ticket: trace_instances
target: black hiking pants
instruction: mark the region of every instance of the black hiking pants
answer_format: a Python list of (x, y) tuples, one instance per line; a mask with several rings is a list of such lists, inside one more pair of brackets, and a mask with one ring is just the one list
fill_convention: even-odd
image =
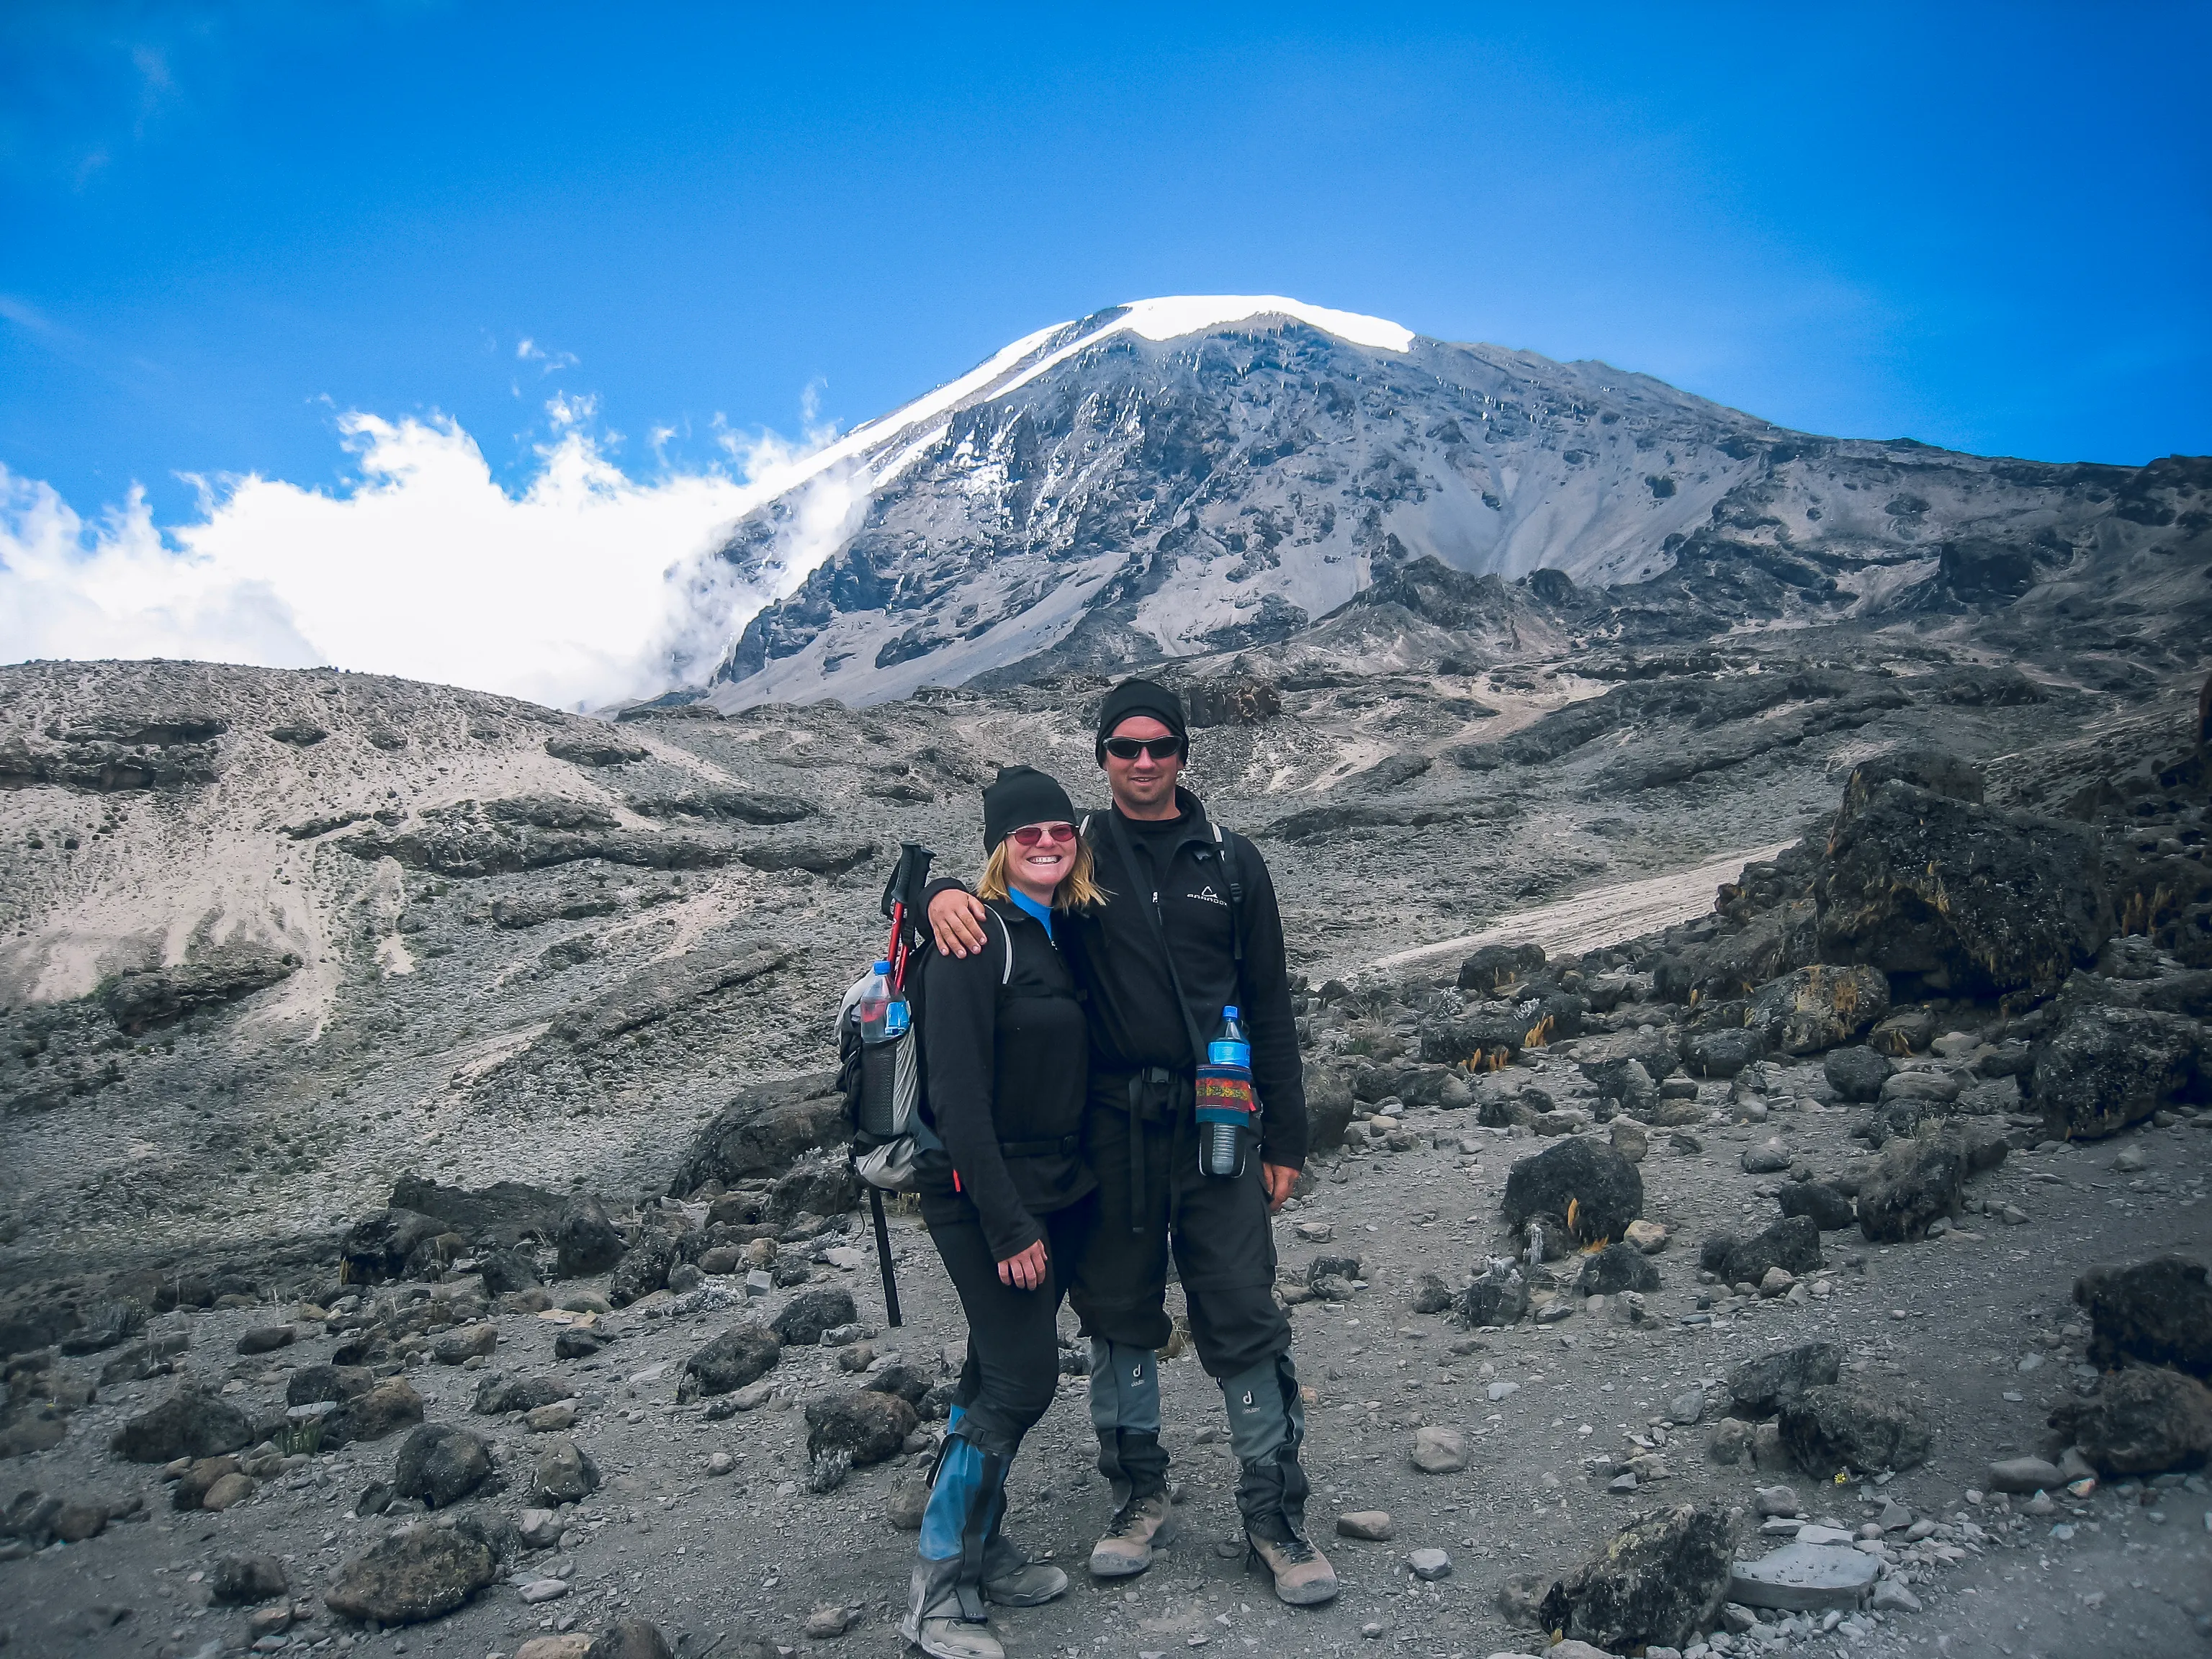
[(967, 1352), (953, 1403), (963, 1413), (958, 1431), (984, 1450), (1010, 1460), (1028, 1430), (1044, 1415), (1055, 1397), (1060, 1371), (1056, 1315), (1074, 1263), (1086, 1250), (1097, 1213), (1095, 1193), (1062, 1209), (1036, 1218), (1046, 1233), (1047, 1275), (1035, 1290), (1023, 1290), (1003, 1283), (974, 1206), (964, 1196), (923, 1200), (924, 1220), (961, 1301), (969, 1327)]
[(1139, 1348), (1157, 1349), (1172, 1333), (1164, 1300), (1170, 1252), (1185, 1294), (1192, 1335), (1201, 1364), (1216, 1379), (1234, 1376), (1288, 1351), (1292, 1339), (1289, 1322), (1273, 1295), (1277, 1261), (1257, 1147), (1248, 1146), (1243, 1171), (1234, 1178), (1211, 1177), (1200, 1172), (1192, 1078), (1165, 1073), (1130, 1075), (1093, 1073), (1085, 1119), (1085, 1155), (1098, 1181), (1097, 1224), (1076, 1264), (1068, 1294), (1088, 1335)]

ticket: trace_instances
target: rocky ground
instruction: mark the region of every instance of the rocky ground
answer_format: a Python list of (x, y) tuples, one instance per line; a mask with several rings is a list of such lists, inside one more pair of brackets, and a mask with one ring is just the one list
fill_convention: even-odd
[[(2212, 1629), (2207, 1292), (2212, 930), (2196, 678), (2023, 669), (1955, 636), (1807, 631), (1679, 649), (1388, 662), (1340, 634), (1197, 665), (1198, 787), (1265, 850), (1285, 898), (1320, 1156), (1277, 1233), (1310, 1404), (1315, 1521), (1347, 1583), (1332, 1608), (1294, 1614), (1242, 1572), (1213, 1391), (1187, 1353), (1165, 1366), (1180, 1540), (1148, 1577), (1001, 1619), (1013, 1651), (1542, 1652), (1538, 1616), (1607, 1652), (2186, 1652)], [(961, 1327), (922, 1232), (892, 1218), (906, 1324), (889, 1328), (865, 1214), (836, 1158), (825, 1015), (871, 947), (875, 896), (896, 842), (921, 839), (968, 869), (975, 791), (997, 759), (1033, 760), (1087, 791), (1089, 680), (925, 696), (912, 704), (598, 722), (401, 681), (167, 665), (33, 665), (2, 671), (0, 1356), (6, 1366), (0, 1631), (22, 1652), (496, 1652), (647, 1620), (676, 1652), (891, 1651), (914, 1498)], [(1018, 1532), (1075, 1566), (1104, 1516), (1073, 1347), (1063, 1389), (1015, 1475)], [(1753, 1619), (1731, 1569), (1802, 1536), (1802, 1549), (1881, 1575), (1840, 1607)]]

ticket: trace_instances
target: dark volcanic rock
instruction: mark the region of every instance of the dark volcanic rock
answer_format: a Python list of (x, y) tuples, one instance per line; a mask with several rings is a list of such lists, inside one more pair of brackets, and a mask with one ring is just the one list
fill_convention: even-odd
[(835, 1069), (746, 1087), (696, 1133), (671, 1187), (672, 1195), (685, 1196), (713, 1180), (729, 1185), (756, 1176), (781, 1175), (803, 1152), (829, 1145), (843, 1129), (844, 1103)]
[(611, 1269), (621, 1258), (626, 1248), (622, 1234), (613, 1224), (598, 1198), (587, 1194), (576, 1194), (565, 1200), (555, 1227), (555, 1241), (559, 1255), (558, 1272), (562, 1278), (590, 1276)]
[(2140, 1475), (2203, 1467), (2212, 1452), (2212, 1391), (2191, 1377), (2160, 1367), (2133, 1367), (2106, 1376), (2094, 1397), (2066, 1401), (2050, 1419), (2051, 1425), (2069, 1434), (2089, 1462), (2101, 1472), (2112, 1475)]
[(1596, 1254), (1586, 1264), (1582, 1282), (1584, 1291), (1595, 1294), (1613, 1294), (1629, 1291), (1650, 1291), (1662, 1288), (1662, 1279), (1657, 1267), (1634, 1245), (1617, 1241)]
[(783, 1346), (775, 1334), (757, 1324), (737, 1324), (689, 1357), (678, 1389), (678, 1400), (725, 1394), (753, 1382), (777, 1365)]
[(198, 960), (171, 967), (124, 972), (109, 982), (101, 994), (107, 1011), (121, 1030), (134, 1035), (178, 1021), (199, 1010), (234, 1001), (281, 981), (298, 968), (298, 957), (252, 946), (234, 945), (211, 951)]
[(1768, 1047), (1768, 1033), (1759, 1028), (1737, 1026), (1696, 1033), (1684, 1039), (1682, 1053), (1686, 1069), (1697, 1076), (1710, 1078), (1731, 1078), (1758, 1060), (1765, 1058)]
[(1729, 1581), (1734, 1530), (1726, 1510), (1717, 1504), (1685, 1505), (1647, 1514), (1619, 1533), (1567, 1577), (1554, 1583), (1540, 1606), (1542, 1628), (1612, 1652), (1638, 1650), (1647, 1645), (1686, 1646), (1716, 1623)]
[(324, 1598), (331, 1610), (346, 1618), (391, 1626), (419, 1622), (449, 1613), (492, 1582), (497, 1572), (496, 1556), (485, 1544), (459, 1529), (425, 1524), (382, 1540), (344, 1567)]
[(75, 1356), (103, 1351), (136, 1336), (144, 1327), (147, 1310), (134, 1297), (97, 1300), (83, 1309), (78, 1326), (62, 1339), (58, 1346), (62, 1354)]
[(744, 848), (738, 855), (741, 862), (769, 873), (797, 869), (823, 875), (840, 875), (874, 859), (879, 848), (874, 841), (859, 838), (796, 836)]
[(191, 1389), (181, 1389), (168, 1399), (127, 1421), (110, 1440), (111, 1453), (132, 1462), (164, 1463), (181, 1457), (203, 1458), (234, 1451), (252, 1442), (252, 1425), (243, 1412), (222, 1399)]
[(526, 1237), (551, 1236), (566, 1201), (563, 1196), (519, 1182), (501, 1182), (484, 1188), (471, 1190), (444, 1187), (418, 1175), (407, 1175), (396, 1182), (389, 1201), (392, 1208), (427, 1215), (465, 1235), (472, 1243), (492, 1240), (509, 1246)]
[(794, 796), (758, 793), (735, 788), (709, 788), (687, 790), (673, 795), (630, 798), (629, 805), (642, 815), (657, 818), (687, 817), (711, 820), (732, 820), (756, 824), (781, 824), (807, 817), (818, 811), (812, 803)]
[(1938, 1133), (1895, 1139), (1885, 1146), (1875, 1170), (1857, 1194), (1857, 1215), (1864, 1237), (1875, 1242), (1898, 1242), (1923, 1236), (1933, 1220), (1951, 1214), (1961, 1199), (1967, 1177), (2002, 1160), (2008, 1146), (2002, 1134), (1987, 1129), (1968, 1131), (1948, 1125)]
[(793, 1297), (771, 1322), (771, 1328), (787, 1346), (808, 1346), (818, 1344), (824, 1332), (856, 1321), (857, 1310), (850, 1291), (837, 1286), (821, 1286), (802, 1291)]
[(641, 762), (649, 758), (651, 751), (641, 746), (626, 744), (613, 738), (583, 734), (566, 734), (547, 738), (544, 748), (550, 756), (580, 766), (599, 768)]
[(2212, 1288), (2204, 1263), (2170, 1253), (2125, 1267), (2094, 1267), (2075, 1281), (2073, 1299), (2089, 1314), (2094, 1329), (2087, 1358), (2100, 1368), (2112, 1369), (2124, 1358), (2153, 1364), (2174, 1366), (2203, 1380), (2212, 1379)]
[(647, 1231), (623, 1256), (609, 1276), (608, 1299), (617, 1308), (623, 1307), (665, 1287), (669, 1273), (681, 1258), (677, 1241), (659, 1231)]
[(210, 1595), (216, 1604), (235, 1606), (255, 1605), (289, 1595), (289, 1581), (282, 1560), (273, 1555), (227, 1555), (217, 1559), (207, 1581)]
[(839, 1214), (858, 1204), (863, 1188), (848, 1158), (840, 1153), (803, 1158), (775, 1182), (770, 1192), (767, 1212), (771, 1222), (787, 1223), (804, 1212), (824, 1216)]
[(1778, 1419), (1782, 1446), (1801, 1468), (1812, 1474), (1832, 1474), (1846, 1467), (1863, 1473), (1908, 1469), (1926, 1459), (1930, 1437), (1918, 1408), (1910, 1401), (1859, 1381), (1813, 1386), (1780, 1406)]
[(2209, 1066), (2203, 1027), (2180, 1015), (2148, 1009), (2088, 1006), (2074, 1007), (2056, 1033), (2035, 1049), (2031, 1100), (2055, 1133), (2071, 1139), (2097, 1139), (2125, 1128), (2200, 1086)]
[(551, 1376), (507, 1376), (495, 1374), (481, 1381), (471, 1409), (483, 1415), (531, 1410), (575, 1396), (575, 1388), (562, 1378)]
[(807, 1450), (810, 1460), (840, 1451), (849, 1455), (855, 1468), (881, 1462), (900, 1452), (906, 1436), (919, 1426), (920, 1418), (915, 1407), (896, 1395), (863, 1389), (848, 1395), (819, 1396), (806, 1404), (805, 1414), (809, 1431)]
[(416, 1498), (431, 1509), (448, 1506), (475, 1490), (492, 1474), (492, 1464), (486, 1442), (473, 1432), (448, 1425), (425, 1424), (415, 1429), (400, 1446), (392, 1483), (399, 1496)]
[(1480, 947), (1463, 961), (1458, 972), (1457, 985), (1462, 991), (1472, 991), (1485, 1000), (1503, 995), (1545, 964), (1546, 954), (1540, 946), (1492, 945)]
[(1725, 1282), (1758, 1284), (1771, 1267), (1778, 1267), (1795, 1276), (1814, 1271), (1826, 1265), (1820, 1249), (1820, 1230), (1811, 1217), (1788, 1216), (1747, 1238), (1729, 1238), (1718, 1266), (1709, 1270), (1718, 1272)]
[(1750, 1002), (1746, 1024), (1763, 1033), (1775, 1051), (1796, 1056), (1817, 1053), (1854, 1040), (1889, 1010), (1889, 986), (1885, 974), (1868, 967), (1833, 967), (1818, 964), (1800, 969), (1760, 988)]
[(1825, 1182), (1789, 1182), (1778, 1194), (1778, 1207), (1785, 1217), (1806, 1215), (1824, 1232), (1844, 1230), (1856, 1223), (1856, 1212), (1852, 1197)]
[(1832, 1343), (1814, 1342), (1759, 1356), (1738, 1365), (1729, 1375), (1727, 1382), (1735, 1415), (1753, 1420), (1770, 1417), (1811, 1388), (1835, 1383), (1839, 1376), (1840, 1352)]
[(1823, 1060), (1823, 1072), (1827, 1081), (1846, 1102), (1869, 1103), (1877, 1100), (1893, 1069), (1887, 1059), (1864, 1045), (1832, 1048)]
[(404, 1377), (392, 1377), (348, 1400), (322, 1419), (322, 1445), (326, 1449), (353, 1442), (376, 1440), (423, 1420), (424, 1410), (421, 1396)]
[(348, 1231), (342, 1246), (342, 1258), (349, 1283), (372, 1285), (402, 1275), (418, 1249), (448, 1230), (446, 1223), (437, 1218), (405, 1209), (387, 1208), (359, 1222)]
[[(618, 1620), (594, 1636), (582, 1654), (582, 1659), (676, 1659), (673, 1651), (655, 1626), (642, 1620)], [(730, 1659), (754, 1659), (748, 1649), (764, 1648), (764, 1644), (741, 1643)]]
[(551, 1034), (580, 1048), (596, 1046), (772, 973), (784, 965), (788, 953), (773, 945), (757, 945), (738, 951), (701, 950), (651, 965), (586, 1005), (568, 1012), (552, 1023)]
[(2104, 883), (2101, 851), (2094, 835), (2082, 825), (1972, 805), (1897, 780), (1859, 794), (1850, 788), (1815, 879), (1820, 953), (1825, 961), (1863, 963), (1893, 975), (1912, 975), (1928, 989), (1978, 995), (2055, 987), (2070, 970), (2090, 963), (2115, 927), (2112, 901)]
[(1525, 1014), (1519, 1006), (1502, 1003), (1484, 1005), (1455, 1018), (1434, 1018), (1424, 1022), (1420, 1030), (1420, 1060), (1428, 1065), (1451, 1066), (1476, 1062), (1492, 1070), (1539, 1039), (1547, 1039), (1541, 1011), (1531, 1006)]
[(1846, 811), (1856, 811), (1882, 782), (1899, 781), (1953, 799), (1979, 805), (1985, 800), (1985, 784), (1979, 769), (1949, 751), (1931, 748), (1909, 748), (1893, 750), (1863, 762), (1855, 769), (1846, 784)]
[(502, 1249), (488, 1252), (479, 1259), (477, 1270), (488, 1296), (503, 1296), (539, 1285), (536, 1265), (526, 1252), (515, 1249)]
[(1548, 1214), (1563, 1218), (1572, 1237), (1582, 1244), (1621, 1238), (1628, 1224), (1643, 1214), (1644, 1188), (1637, 1166), (1608, 1146), (1579, 1138), (1566, 1139), (1543, 1152), (1515, 1164), (1507, 1177), (1502, 1208), (1508, 1225), (1517, 1228), (1532, 1217)]
[(1526, 1281), (1515, 1261), (1503, 1258), (1492, 1261), (1462, 1295), (1461, 1308), (1470, 1326), (1512, 1326), (1527, 1314), (1530, 1297)]
[(374, 1376), (366, 1367), (340, 1366), (323, 1361), (298, 1367), (291, 1372), (287, 1382), (286, 1399), (288, 1407), (327, 1401), (342, 1401), (367, 1393), (374, 1385)]
[(1308, 1119), (1308, 1144), (1310, 1151), (1334, 1151), (1341, 1146), (1346, 1128), (1352, 1121), (1355, 1103), (1352, 1084), (1343, 1066), (1319, 1063), (1304, 1068), (1304, 1091)]
[(535, 1460), (532, 1490), (538, 1499), (552, 1505), (580, 1502), (599, 1486), (599, 1472), (588, 1453), (567, 1435), (552, 1435)]

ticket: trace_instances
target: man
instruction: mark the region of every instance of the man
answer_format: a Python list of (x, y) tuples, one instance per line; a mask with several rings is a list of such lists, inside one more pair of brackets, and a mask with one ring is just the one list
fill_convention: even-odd
[[(1107, 900), (1066, 930), (1077, 973), (1087, 993), (1091, 1060), (1085, 1151), (1100, 1183), (1101, 1221), (1073, 1274), (1070, 1298), (1091, 1339), (1091, 1411), (1118, 1510), (1090, 1558), (1092, 1573), (1108, 1578), (1146, 1571), (1167, 1517), (1155, 1352), (1171, 1335), (1164, 1298), (1170, 1249), (1186, 1295), (1192, 1337), (1201, 1363), (1223, 1389), (1241, 1475), (1237, 1492), (1251, 1553), (1271, 1570), (1279, 1599), (1296, 1606), (1327, 1601), (1338, 1592), (1334, 1569), (1304, 1534), (1304, 1508), (1310, 1486), (1297, 1459), (1304, 1424), (1287, 1319), (1272, 1294), (1276, 1261), (1269, 1218), (1288, 1197), (1307, 1149), (1305, 1105), (1277, 900), (1265, 864), (1249, 841), (1212, 826), (1199, 799), (1177, 784), (1189, 750), (1181, 700), (1168, 688), (1133, 678), (1109, 692), (1097, 727), (1096, 757), (1106, 773), (1113, 805), (1088, 820), (1085, 834)], [(1259, 1119), (1237, 1176), (1209, 1176), (1200, 1170), (1194, 1079), (1226, 1006), (1237, 1006), (1249, 1035)], [(985, 946), (981, 906), (954, 883), (933, 885), (927, 915), (938, 948), (963, 957)]]

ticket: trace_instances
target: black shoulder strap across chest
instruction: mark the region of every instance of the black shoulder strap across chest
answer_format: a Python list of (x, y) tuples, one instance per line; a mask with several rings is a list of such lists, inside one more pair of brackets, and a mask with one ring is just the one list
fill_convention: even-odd
[[(1132, 896), (1149, 921), (1154, 939), (1159, 948), (1177, 1007), (1182, 1012), (1194, 1064), (1202, 1063), (1208, 1050), (1185, 995), (1159, 908), (1157, 886), (1146, 896)], [(1132, 878), (1142, 878), (1128, 836), (1119, 813), (1109, 810), (1107, 815), (1108, 827), (1124, 868)]]

